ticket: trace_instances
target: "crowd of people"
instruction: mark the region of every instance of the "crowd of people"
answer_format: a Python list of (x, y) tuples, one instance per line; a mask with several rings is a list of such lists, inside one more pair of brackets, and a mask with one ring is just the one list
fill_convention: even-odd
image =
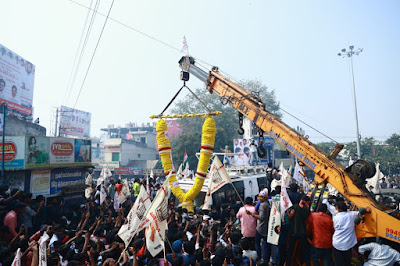
[(164, 245), (165, 251), (154, 257), (146, 250), (146, 229), (137, 234), (127, 247), (117, 234), (120, 228), (124, 224), (142, 185), (150, 190), (150, 198), (154, 197), (162, 184), (162, 178), (136, 180), (131, 188), (132, 196), (116, 209), (113, 201), (115, 193), (120, 193), (123, 185), (120, 181), (107, 182), (107, 197), (100, 206), (100, 189), (93, 183), (93, 190), (84, 203), (65, 207), (63, 197), (47, 198), (47, 205), (43, 196), (38, 196), (32, 199), (32, 194), (15, 189), (11, 190), (5, 185), (0, 186), (0, 264), (4, 266), (11, 265), (20, 251), (20, 265), (39, 265), (40, 259), (39, 244), (45, 235), (49, 238), (45, 241), (47, 265), (147, 265), (152, 266), (177, 265), (181, 266), (198, 265), (202, 266), (215, 265), (241, 266), (246, 265), (311, 265), (350, 265), (357, 262), (361, 265), (363, 257), (366, 261), (364, 265), (393, 265), (400, 262), (400, 254), (392, 248), (383, 244), (362, 242), (357, 240), (353, 219), (359, 212), (348, 210), (355, 207), (341, 197), (330, 199), (319, 205), (317, 211), (310, 212), (311, 200), (295, 183), (291, 183), (288, 194), (294, 206), (281, 214), (281, 222), (279, 228), (274, 228), (279, 235), (278, 245), (268, 244), (267, 237), (271, 230), (269, 223), (272, 203), (280, 200), (280, 186), (276, 186), (272, 192), (262, 188), (256, 199), (246, 197), (243, 205), (237, 197), (231, 197), (219, 206), (212, 206), (210, 211), (197, 208), (192, 212), (180, 207), (172, 194), (168, 203), (168, 228)]

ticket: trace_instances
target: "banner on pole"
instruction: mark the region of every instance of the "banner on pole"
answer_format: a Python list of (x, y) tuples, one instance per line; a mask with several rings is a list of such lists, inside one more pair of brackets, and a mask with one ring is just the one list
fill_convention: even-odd
[(168, 220), (168, 197), (169, 179), (169, 175), (162, 187), (161, 187), (148, 210), (146, 214), (146, 218), (150, 221), (150, 225), (146, 231), (146, 246), (148, 250), (154, 258), (160, 251), (164, 250), (165, 231), (168, 229), (167, 218)]
[(281, 227), (281, 219), (280, 215), (279, 208), (280, 203), (277, 201), (273, 201), (269, 219), (268, 227), (268, 231), (267, 242), (274, 245), (278, 245), (280, 229)]
[(211, 194), (213, 193), (222, 187), (226, 184), (232, 183), (232, 182), (228, 174), (223, 165), (217, 156), (215, 156), (209, 173), (210, 183), (210, 190)]
[(118, 235), (124, 242), (126, 247), (128, 246), (132, 238), (144, 228), (148, 225), (149, 221), (145, 216), (145, 215), (151, 204), (150, 198), (145, 189), (142, 185), (139, 194), (127, 217), (127, 223), (121, 226), (120, 231), (119, 229)]

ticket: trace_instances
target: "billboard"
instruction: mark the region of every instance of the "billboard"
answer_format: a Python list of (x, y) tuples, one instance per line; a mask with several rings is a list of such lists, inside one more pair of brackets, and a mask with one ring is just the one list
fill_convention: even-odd
[[(5, 139), (4, 152), (4, 163), (5, 169), (23, 169), (24, 167), (24, 155), (25, 141), (25, 137), (6, 137)], [(2, 156), (3, 144), (4, 143), (0, 142), (0, 166), (2, 162)]]
[(68, 188), (79, 186), (83, 186), (85, 185), (85, 181), (82, 170), (72, 169), (57, 169), (52, 171), (54, 172), (53, 173), (51, 179), (50, 190), (50, 194), (55, 194), (59, 192), (65, 187), (70, 187)]
[(36, 171), (32, 171), (31, 176), (31, 185), (30, 183), (31, 193), (33, 194), (33, 198), (39, 195), (49, 195), (50, 191), (50, 182), (51, 170), (40, 170)]
[(91, 162), (91, 140), (74, 139), (75, 143), (75, 163), (90, 162)]
[(50, 141), (50, 162), (51, 164), (55, 164), (74, 163), (74, 139), (58, 138), (51, 138)]
[(32, 116), (32, 104), (34, 84), (35, 66), (31, 63), (17, 54), (0, 44), (0, 102), (6, 102), (8, 109), (25, 116)]
[(143, 170), (140, 168), (127, 167), (123, 167), (121, 168), (115, 168), (114, 173), (116, 175), (141, 175), (143, 174)]
[(86, 138), (90, 138), (90, 133), (91, 113), (79, 110), (64, 106), (61, 106), (60, 111), (61, 112), (60, 119), (60, 134), (68, 136), (73, 136)]
[[(235, 153), (239, 153), (242, 155), (236, 155), (234, 159), (233, 165), (240, 166), (247, 165), (251, 164), (251, 160), (250, 144), (252, 140), (254, 140), (254, 141), (258, 148), (258, 142), (256, 139), (234, 139), (234, 141), (233, 145), (234, 149), (233, 152)], [(264, 143), (263, 145), (267, 151), (268, 161), (269, 161), (273, 160), (268, 157), (272, 156), (272, 154), (273, 138), (269, 137), (264, 137)]]
[(50, 148), (50, 138), (44, 137), (27, 136), (26, 138), (25, 159), (25, 165), (28, 167), (33, 166), (48, 165), (50, 162), (50, 158), (49, 154)]

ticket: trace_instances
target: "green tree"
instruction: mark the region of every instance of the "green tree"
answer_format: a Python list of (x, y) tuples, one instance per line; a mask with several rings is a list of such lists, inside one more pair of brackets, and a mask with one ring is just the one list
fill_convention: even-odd
[[(216, 124), (217, 130), (214, 148), (214, 152), (219, 152), (227, 146), (231, 152), (233, 149), (233, 139), (242, 137), (237, 133), (238, 125), (238, 112), (228, 104), (223, 104), (218, 96), (211, 94), (205, 89), (196, 89), (194, 93), (205, 103), (210, 110), (215, 111), (222, 111), (221, 115), (214, 117)], [(194, 154), (200, 151), (202, 126), (205, 120), (197, 117), (195, 118), (185, 118), (179, 120), (179, 125), (182, 131), (178, 137), (171, 138), (172, 153), (176, 168), (178, 168), (183, 159), (184, 152), (187, 151), (189, 158), (189, 162), (191, 169), (196, 169), (198, 161)], [(248, 90), (259, 93), (260, 98), (266, 103), (266, 110), (281, 118), (279, 110), (279, 102), (277, 102), (274, 90), (270, 90), (259, 81), (254, 81), (244, 81), (239, 83)], [(173, 114), (196, 113), (202, 113), (208, 111), (192, 94), (188, 94), (181, 100), (177, 101), (172, 109), (169, 113)]]
[[(361, 158), (367, 161), (376, 163), (380, 163), (380, 170), (385, 174), (396, 174), (400, 173), (400, 135), (394, 134), (384, 142), (380, 142), (371, 137), (362, 139), (360, 144), (361, 146)], [(345, 148), (349, 150), (349, 156), (356, 154), (356, 142), (347, 143)], [(350, 158), (346, 158), (347, 160)]]

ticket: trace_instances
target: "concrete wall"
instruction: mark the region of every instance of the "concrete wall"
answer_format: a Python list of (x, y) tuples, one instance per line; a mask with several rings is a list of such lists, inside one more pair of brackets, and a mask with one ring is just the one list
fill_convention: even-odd
[(128, 161), (141, 160), (139, 161), (155, 160), (157, 157), (158, 151), (154, 149), (147, 148), (147, 145), (140, 145), (140, 143), (136, 144), (136, 143), (125, 142), (123, 141), (121, 145), (121, 154), (120, 159), (121, 165), (126, 165), (130, 162)]
[(5, 133), (7, 136), (24, 136), (28, 135), (33, 136), (46, 136), (46, 128), (37, 124), (20, 120), (17, 118), (11, 116), (7, 116), (6, 118)]

